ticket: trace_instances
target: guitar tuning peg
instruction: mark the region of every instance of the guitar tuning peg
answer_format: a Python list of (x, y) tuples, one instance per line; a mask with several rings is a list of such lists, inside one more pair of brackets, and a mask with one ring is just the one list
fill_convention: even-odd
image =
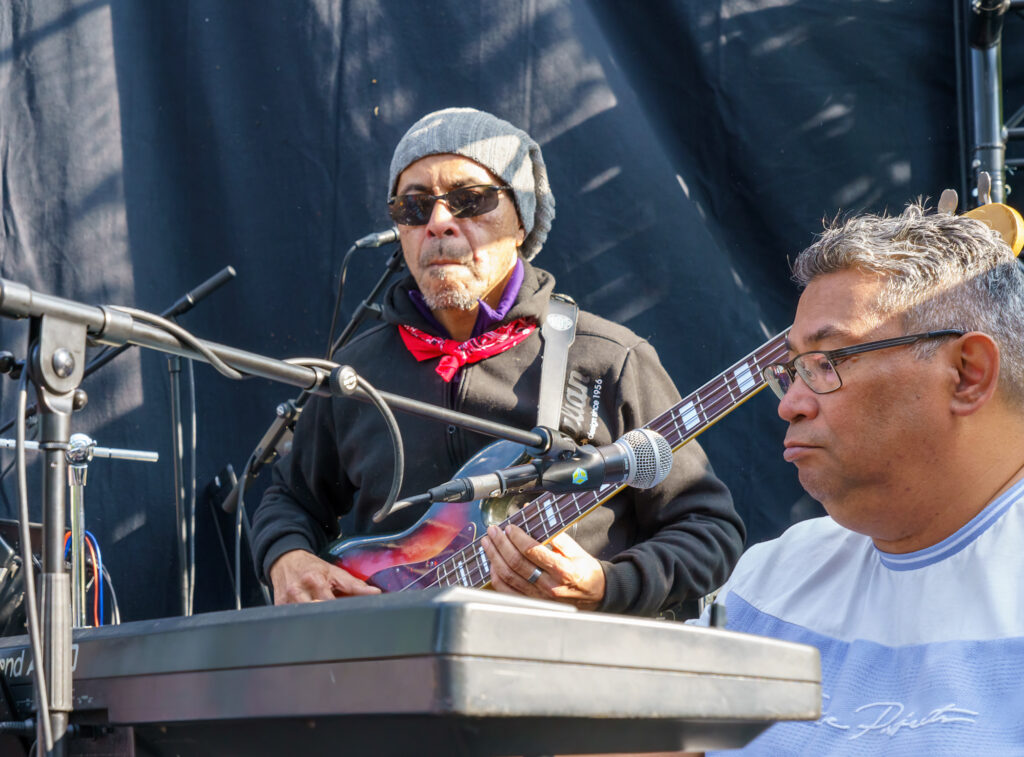
[(991, 179), (990, 174), (986, 171), (982, 171), (978, 173), (977, 182), (977, 197), (979, 205), (986, 205), (991, 203)]
[(938, 212), (952, 215), (955, 213), (958, 203), (958, 193), (953, 189), (945, 189), (940, 196), (937, 207)]

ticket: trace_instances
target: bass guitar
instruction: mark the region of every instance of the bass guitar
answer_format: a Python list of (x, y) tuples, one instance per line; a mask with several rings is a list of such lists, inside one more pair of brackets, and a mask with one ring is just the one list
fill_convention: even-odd
[[(545, 543), (622, 490), (621, 484), (606, 484), (597, 490), (555, 495), (548, 492), (526, 503), (521, 509), (504, 518), (510, 504), (507, 500), (487, 499), (464, 503), (434, 503), (418, 522), (405, 531), (394, 535), (342, 538), (328, 545), (320, 557), (386, 592), (454, 585), (477, 588), (485, 587), (490, 581), (490, 566), (480, 542), (489, 524), (517, 525), (539, 542)], [(766, 386), (761, 369), (787, 356), (786, 329), (647, 424), (648, 428), (666, 438), (674, 452)], [(498, 442), (485, 447), (462, 467), (455, 477), (472, 476), (508, 467), (522, 454), (522, 447), (509, 442)]]

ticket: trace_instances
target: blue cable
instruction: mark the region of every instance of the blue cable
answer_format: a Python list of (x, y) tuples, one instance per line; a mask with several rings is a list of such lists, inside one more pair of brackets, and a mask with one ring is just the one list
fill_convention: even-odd
[[(84, 535), (91, 543), (95, 550), (96, 556), (97, 581), (94, 590), (98, 592), (98, 625), (103, 626), (104, 608), (103, 585), (102, 562), (102, 556), (98, 541), (92, 533), (87, 530)], [(65, 539), (64, 559), (67, 559), (71, 548), (71, 538)]]
[(97, 563), (96, 568), (96, 591), (98, 591), (98, 625), (103, 626), (104, 608), (103, 583), (103, 564), (101, 550), (98, 541), (90, 531), (86, 530), (85, 535), (91, 542), (95, 550)]

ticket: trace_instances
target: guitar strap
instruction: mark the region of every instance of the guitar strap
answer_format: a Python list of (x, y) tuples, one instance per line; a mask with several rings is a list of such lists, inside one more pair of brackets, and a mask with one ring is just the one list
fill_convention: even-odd
[(567, 370), (568, 350), (574, 340), (578, 313), (578, 306), (572, 298), (566, 295), (553, 293), (550, 300), (549, 311), (541, 329), (543, 342), (542, 353), (542, 364), (538, 408), (537, 425), (551, 428), (557, 431), (559, 426), (562, 394)]

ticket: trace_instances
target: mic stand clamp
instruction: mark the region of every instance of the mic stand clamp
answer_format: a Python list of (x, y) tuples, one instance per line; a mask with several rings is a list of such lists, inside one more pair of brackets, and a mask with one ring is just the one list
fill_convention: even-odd
[[(283, 453), (280, 448), (288, 446), (296, 423), (312, 393), (305, 389), (299, 396), (279, 404), (276, 409), (276, 418), (267, 430), (249, 458), (249, 464), (241, 479), (237, 480), (221, 504), (222, 511), (230, 514), (235, 512), (239, 497), (247, 491), (263, 466), (274, 463)], [(350, 339), (361, 323), (371, 316), (379, 319), (383, 309), (375, 301), (391, 277), (404, 266), (402, 249), (398, 247), (388, 259), (385, 272), (367, 295), (357, 307), (352, 317), (338, 338), (329, 346), (328, 359)], [(391, 230), (363, 237), (354, 244), (353, 248), (370, 247), (397, 241), (397, 230)]]
[(8, 374), (14, 381), (20, 378), (21, 372), (24, 366), (24, 361), (19, 361), (14, 354), (8, 351), (2, 351), (0, 354), (0, 374)]
[(235, 513), (239, 497), (245, 493), (263, 466), (274, 463), (278, 457), (286, 453), (280, 450), (289, 446), (295, 424), (300, 416), (305, 403), (311, 395), (305, 392), (298, 397), (281, 403), (276, 408), (276, 418), (266, 432), (251, 455), (245, 473), (241, 479), (236, 481), (230, 492), (221, 504), (222, 510), (227, 513)]
[(543, 444), (536, 446), (527, 446), (525, 451), (532, 457), (536, 457), (548, 461), (559, 461), (566, 460), (574, 456), (579, 451), (580, 447), (573, 439), (560, 431), (546, 426), (537, 426), (532, 429), (532, 433), (536, 434), (544, 438)]

